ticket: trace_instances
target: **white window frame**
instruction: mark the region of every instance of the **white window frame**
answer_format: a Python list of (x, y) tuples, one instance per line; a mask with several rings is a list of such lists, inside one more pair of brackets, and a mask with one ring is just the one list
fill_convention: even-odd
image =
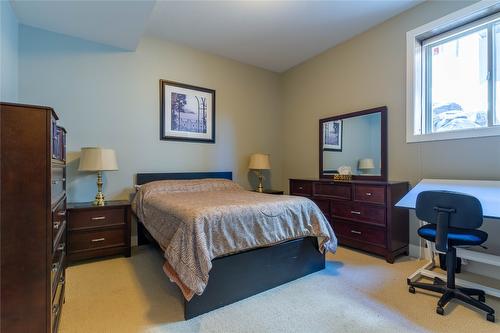
[(494, 136), (500, 136), (500, 126), (489, 127), (430, 133), (424, 133), (422, 127), (426, 125), (422, 121), (422, 114), (425, 114), (425, 107), (422, 102), (425, 91), (422, 72), (425, 68), (425, 58), (422, 53), (424, 48), (423, 41), (428, 40), (434, 36), (441, 35), (449, 31), (462, 27), (466, 27), (469, 23), (477, 21), (483, 18), (494, 14), (500, 12), (500, 1), (483, 0), (479, 2), (424, 25), (407, 32), (407, 56), (406, 89), (406, 143), (442, 140)]

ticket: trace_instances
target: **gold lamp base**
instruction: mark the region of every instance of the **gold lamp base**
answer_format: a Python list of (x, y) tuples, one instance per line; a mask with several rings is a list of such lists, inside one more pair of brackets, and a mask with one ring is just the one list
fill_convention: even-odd
[(262, 175), (262, 171), (260, 170), (256, 172), (258, 176), (259, 180), (259, 184), (256, 190), (256, 192), (258, 192), (262, 193), (264, 190), (262, 182), (263, 182), (264, 176)]
[(96, 195), (95, 199), (93, 203), (96, 206), (104, 206), (105, 204), (104, 195), (102, 191), (103, 182), (102, 179), (102, 175), (101, 171), (98, 171), (97, 174), (97, 187), (98, 191)]

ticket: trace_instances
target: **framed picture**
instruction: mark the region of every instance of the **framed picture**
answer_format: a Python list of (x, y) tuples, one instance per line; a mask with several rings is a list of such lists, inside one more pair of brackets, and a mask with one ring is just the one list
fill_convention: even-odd
[(215, 90), (164, 80), (160, 80), (160, 140), (186, 141), (210, 143), (215, 143)]
[(328, 151), (342, 151), (342, 120), (333, 120), (335, 121), (330, 121), (323, 123), (323, 131), (324, 135), (323, 142), (323, 150)]

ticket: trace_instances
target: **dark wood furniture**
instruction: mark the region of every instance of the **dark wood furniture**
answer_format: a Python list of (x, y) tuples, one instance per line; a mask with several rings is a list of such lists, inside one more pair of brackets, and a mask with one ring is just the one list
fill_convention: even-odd
[(131, 211), (129, 201), (106, 201), (105, 206), (95, 206), (92, 202), (78, 203), (69, 203), (67, 209), (68, 235), (68, 258), (70, 262), (84, 259), (88, 259), (120, 254), (130, 258), (131, 246)]
[[(325, 269), (325, 255), (319, 251), (316, 238), (310, 237), (305, 237), (276, 245), (242, 252), (214, 259), (208, 284), (203, 294), (194, 296), (189, 302), (185, 301), (184, 315), (185, 319), (189, 319), (264, 291), (320, 270)], [(155, 173), (137, 174), (136, 184), (140, 185), (155, 180), (182, 179), (221, 178), (232, 180), (232, 172), (208, 172), (206, 173)], [(157, 248), (161, 249), (157, 242), (149, 233), (140, 221), (137, 221), (139, 245), (150, 243), (155, 244)]]
[[(284, 191), (278, 190), (269, 189), (265, 189), (265, 190), (262, 191), (264, 192), (260, 192), (258, 193), (270, 194), (279, 195), (283, 195), (284, 193)], [(256, 192), (257, 192), (259, 191), (253, 190), (251, 191)]]
[(0, 271), (1, 289), (1, 309), (0, 332), (56, 332), (64, 300), (66, 249), (66, 178), (66, 151), (65, 147), (66, 131), (57, 125), (58, 118), (53, 109), (49, 107), (4, 103), (0, 103), (1, 195), (0, 201), (1, 267)]
[[(388, 160), (387, 149), (387, 106), (379, 107), (341, 115), (325, 118), (319, 120), (319, 177), (322, 178), (331, 179), (332, 175), (327, 173), (335, 170), (324, 170), (323, 159), (323, 143), (324, 141), (323, 124), (327, 122), (342, 120), (349, 118), (379, 113), (381, 118), (380, 127), (380, 175), (353, 175), (352, 179), (357, 180), (386, 181), (388, 172), (387, 167)], [(368, 144), (371, 139), (363, 137), (358, 139), (361, 141), (364, 140)]]
[(330, 180), (320, 180), (290, 179), (290, 194), (307, 197), (314, 201), (322, 211), (334, 230), (340, 244), (363, 250), (375, 254), (384, 256), (389, 263), (393, 263), (396, 256), (400, 254), (408, 254), (409, 246), (409, 211), (393, 206), (408, 192), (409, 182), (369, 181), (358, 180), (337, 182)]

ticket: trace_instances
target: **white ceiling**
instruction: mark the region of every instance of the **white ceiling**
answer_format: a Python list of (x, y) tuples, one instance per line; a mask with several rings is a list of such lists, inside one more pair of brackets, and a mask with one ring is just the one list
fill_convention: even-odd
[(117, 47), (128, 50), (135, 50), (144, 32), (148, 18), (155, 4), (155, 0), (127, 1), (78, 1), (72, 0), (56, 1), (40, 0), (36, 1), (20, 0), (11, 0), (12, 6), (19, 21), (24, 24), (47, 30)]
[(112, 1), (40, 1), (10, 0), (21, 23), (130, 50), (134, 50), (144, 32), (150, 35), (277, 72), (282, 72), (418, 4), (424, 0), (375, 0), (325, 1), (155, 1), (151, 0), (131, 1), (116, 0)]
[(147, 33), (199, 49), (277, 72), (282, 72), (329, 48), (354, 36), (421, 2), (412, 0), (366, 1), (277, 1), (271, 2), (253, 1), (179, 2), (158, 1), (152, 13), (147, 26)]

